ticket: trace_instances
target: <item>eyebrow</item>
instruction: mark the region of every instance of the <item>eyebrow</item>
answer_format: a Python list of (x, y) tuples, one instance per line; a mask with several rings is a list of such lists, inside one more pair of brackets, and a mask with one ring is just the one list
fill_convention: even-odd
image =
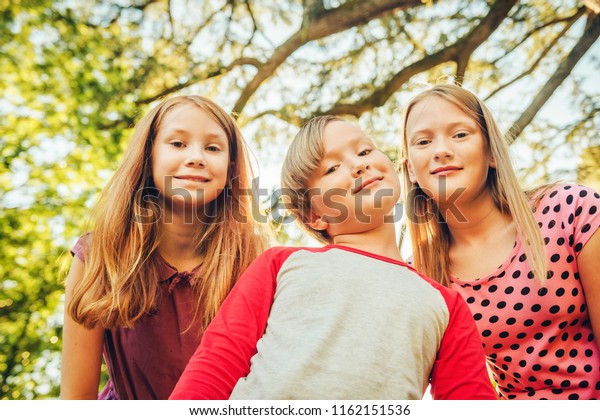
[[(227, 142), (228, 139), (225, 133), (215, 132), (205, 132), (203, 136), (209, 140), (221, 140)], [(167, 137), (175, 134), (179, 134), (188, 135), (192, 133), (188, 130), (180, 128), (173, 129), (169, 129), (160, 134)]]
[[(447, 125), (446, 128), (451, 130), (457, 127), (466, 125), (473, 128), (477, 128), (479, 124), (469, 119), (468, 120), (452, 122)], [(431, 129), (426, 127), (413, 132), (408, 133), (410, 138), (414, 137), (416, 135), (421, 134), (428, 133), (432, 130)]]

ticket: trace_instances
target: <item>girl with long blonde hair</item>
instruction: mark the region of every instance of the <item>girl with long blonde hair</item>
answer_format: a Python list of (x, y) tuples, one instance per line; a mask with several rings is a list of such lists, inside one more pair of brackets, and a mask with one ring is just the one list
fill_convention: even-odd
[(595, 399), (600, 397), (600, 248), (600, 195), (588, 188), (575, 185), (550, 185), (527, 194), (521, 190), (510, 161), (507, 139), (503, 136), (488, 107), (470, 91), (456, 85), (442, 84), (423, 92), (410, 101), (405, 111), (402, 149), (403, 169), (403, 190), (409, 231), (413, 247), (413, 262), (416, 269), (458, 291), (467, 302), (476, 321), (499, 396), (508, 399)]
[[(67, 277), (63, 342), (61, 397), (68, 399), (166, 399), (199, 343), (203, 332), (239, 276), (266, 245), (260, 228), (252, 219), (251, 171), (242, 135), (231, 116), (215, 103), (201, 96), (189, 95), (167, 99), (151, 110), (137, 125), (120, 166), (104, 190), (92, 216), (91, 233), (81, 237), (72, 250), (74, 259)], [(105, 388), (98, 394), (102, 356), (107, 364), (109, 380)]]

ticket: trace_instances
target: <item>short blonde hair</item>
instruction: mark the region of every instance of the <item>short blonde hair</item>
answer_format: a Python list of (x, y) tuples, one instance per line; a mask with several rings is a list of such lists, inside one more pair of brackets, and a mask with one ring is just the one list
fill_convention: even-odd
[(312, 218), (311, 198), (308, 183), (315, 173), (324, 156), (323, 138), (325, 127), (331, 121), (344, 121), (340, 117), (328, 115), (311, 118), (300, 130), (290, 145), (282, 167), (281, 184), (283, 189), (282, 194), (283, 198), (287, 199), (286, 206), (288, 210), (305, 230), (322, 243), (332, 243), (334, 239), (324, 230), (315, 230), (308, 225)]

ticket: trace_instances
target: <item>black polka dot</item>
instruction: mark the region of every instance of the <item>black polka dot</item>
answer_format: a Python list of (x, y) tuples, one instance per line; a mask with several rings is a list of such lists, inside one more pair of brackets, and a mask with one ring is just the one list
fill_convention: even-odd
[(493, 285), (488, 288), (488, 292), (492, 293), (496, 292), (496, 291), (498, 288), (498, 286), (494, 285)]
[(507, 319), (506, 324), (511, 325), (515, 324), (516, 320), (514, 317), (511, 317)]
[(594, 215), (597, 211), (597, 206), (591, 206), (589, 210), (589, 214), (592, 215)]
[(517, 303), (513, 306), (514, 310), (518, 310), (517, 311), (522, 309), (523, 308), (523, 304), (521, 303)]
[(560, 349), (555, 352), (555, 356), (559, 358), (564, 356), (565, 352), (565, 350), (561, 349)]
[(573, 358), (577, 357), (578, 353), (579, 352), (575, 349), (573, 349), (569, 352), (569, 356), (572, 358)]
[(533, 272), (531, 271), (529, 271), (527, 275), (528, 279), (533, 279), (535, 276)]
[(520, 333), (516, 335), (518, 336), (515, 336), (519, 339), (522, 339), (526, 337), (527, 334), (523, 332)]
[(576, 217), (579, 217), (581, 214), (583, 209), (580, 205), (576, 210), (574, 214), (575, 214)]
[(571, 382), (568, 380), (563, 380), (560, 385), (561, 387), (566, 388), (570, 387), (571, 386)]
[(532, 319), (528, 319), (526, 320), (525, 320), (523, 324), (524, 324), (524, 326), (528, 327), (534, 324), (534, 321)]
[(504, 309), (502, 308), (506, 307), (506, 303), (505, 301), (501, 301), (497, 303), (497, 308), (500, 309)]
[(556, 222), (555, 220), (551, 220), (548, 224), (548, 228), (550, 229), (554, 228), (555, 224), (556, 226)]
[(490, 301), (488, 299), (484, 299), (481, 303), (481, 306), (486, 307), (490, 304)]
[(565, 241), (565, 238), (563, 237), (559, 237), (557, 241), (557, 245), (561, 246), (564, 245)]
[(560, 204), (558, 204), (554, 206), (553, 211), (557, 213), (560, 212), (561, 207)]
[(588, 373), (592, 371), (592, 366), (588, 364), (589, 365), (585, 365), (584, 367), (584, 371)]
[(482, 319), (482, 315), (481, 313), (477, 313), (473, 315), (474, 319), (477, 321), (478, 321)]
[(535, 336), (533, 336), (535, 340), (540, 340), (543, 336), (544, 335), (540, 332), (537, 333), (533, 335)]
[(519, 261), (522, 262), (524, 262), (527, 258), (526, 254), (521, 254), (519, 257)]
[(470, 304), (471, 304), (475, 302), (475, 298), (471, 296), (472, 297), (468, 297), (466, 300), (467, 303)]
[(529, 287), (525, 287), (521, 290), (521, 294), (524, 296), (528, 294), (529, 294), (530, 290), (530, 288)]
[(520, 347), (520, 345), (515, 343), (516, 344), (513, 344), (509, 347), (513, 350), (518, 350)]
[(559, 395), (563, 393), (563, 390), (559, 388), (557, 389), (552, 389), (552, 391), (551, 392), (556, 395)]
[(582, 198), (587, 196), (587, 191), (583, 189), (579, 191), (579, 196)]
[(559, 261), (560, 259), (560, 255), (558, 254), (553, 254), (550, 259), (553, 263), (555, 263)]
[(554, 305), (549, 309), (550, 313), (554, 314), (559, 312), (560, 311), (560, 307), (558, 305)]
[(554, 274), (552, 270), (548, 270), (547, 273), (547, 279), (551, 279), (552, 278)]
[(532, 370), (535, 371), (540, 371), (542, 368), (543, 367), (539, 364), (535, 364), (532, 366)]
[(563, 288), (558, 288), (555, 293), (556, 293), (556, 296), (560, 296), (559, 297), (564, 295), (565, 291), (565, 289)]
[(581, 228), (581, 232), (584, 233), (588, 232), (591, 228), (591, 225), (588, 223), (587, 223)]
[(552, 323), (552, 321), (550, 320), (546, 320), (541, 323), (541, 324), (543, 327), (547, 327), (551, 325)]
[(559, 367), (556, 365), (554, 365), (550, 367), (549, 370), (554, 373), (559, 371)]
[(480, 334), (484, 337), (489, 337), (491, 334), (491, 330), (487, 329), (485, 330)]
[(544, 382), (544, 384), (548, 386), (552, 386), (553, 384), (553, 380), (551, 379), (546, 379)]
[(520, 277), (521, 276), (521, 272), (519, 270), (515, 270), (517, 271), (513, 272), (512, 277), (514, 279), (516, 279)]
[(581, 388), (585, 388), (589, 387), (589, 382), (585, 380), (582, 381), (577, 385)]
[(554, 192), (553, 190), (553, 192), (549, 194), (549, 198), (551, 198), (555, 197), (558, 193), (559, 192), (555, 190)]
[(510, 286), (506, 288), (504, 292), (506, 294), (512, 294), (514, 290), (514, 287)]
[(572, 255), (568, 255), (566, 259), (567, 263), (572, 263), (574, 260), (574, 256)]
[(538, 293), (539, 296), (545, 296), (547, 294), (548, 290), (547, 288), (543, 287), (539, 289), (537, 293)]
[(525, 360), (521, 360), (519, 363), (519, 366), (523, 368), (526, 367), (527, 363)]
[(532, 312), (539, 312), (541, 310), (541, 306), (538, 304), (536, 304), (532, 306), (531, 309)]
[(571, 274), (567, 271), (563, 271), (563, 273), (561, 273), (561, 278), (564, 280), (568, 279), (570, 275)]
[(499, 336), (501, 338), (507, 338), (509, 335), (509, 333), (505, 331), (504, 331), (500, 333)]
[(526, 351), (528, 354), (532, 354), (534, 351), (535, 350), (533, 346), (529, 346), (526, 350)]
[(569, 194), (566, 198), (566, 201), (568, 205), (572, 204), (573, 200), (573, 195)]
[(585, 353), (584, 353), (586, 357), (592, 357), (593, 355), (593, 351), (590, 349), (585, 350)]

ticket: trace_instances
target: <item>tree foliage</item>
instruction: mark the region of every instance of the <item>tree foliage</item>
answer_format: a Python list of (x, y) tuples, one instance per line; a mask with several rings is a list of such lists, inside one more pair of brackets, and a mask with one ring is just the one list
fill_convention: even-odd
[[(158, 98), (179, 93), (198, 93), (211, 97), (235, 114), (261, 162), (282, 157), (287, 143), (302, 122), (316, 114), (335, 114), (354, 118), (389, 149), (398, 142), (401, 108), (408, 98), (431, 82), (459, 80), (488, 100), (505, 126), (518, 136), (514, 146), (523, 159), (523, 178), (539, 182), (570, 174), (573, 169), (557, 167), (553, 159), (575, 159), (581, 151), (598, 148), (598, 92), (591, 80), (597, 78), (598, 64), (594, 46), (600, 32), (597, 1), (521, 0), (494, 1), (352, 0), (80, 0), (4, 0), (0, 2), (1, 23), (0, 86), (4, 94), (0, 101), (0, 245), (2, 249), (0, 307), (0, 394), (4, 398), (36, 398), (57, 396), (61, 329), (62, 281), (70, 259), (68, 248), (85, 228), (86, 215), (97, 193), (115, 168), (133, 124)], [(568, 102), (569, 115), (556, 118), (545, 110), (554, 102)], [(297, 232), (287, 229), (279, 240), (297, 240)], [(572, 72), (576, 65), (584, 60), (582, 72)], [(588, 178), (598, 154), (586, 168)]]

